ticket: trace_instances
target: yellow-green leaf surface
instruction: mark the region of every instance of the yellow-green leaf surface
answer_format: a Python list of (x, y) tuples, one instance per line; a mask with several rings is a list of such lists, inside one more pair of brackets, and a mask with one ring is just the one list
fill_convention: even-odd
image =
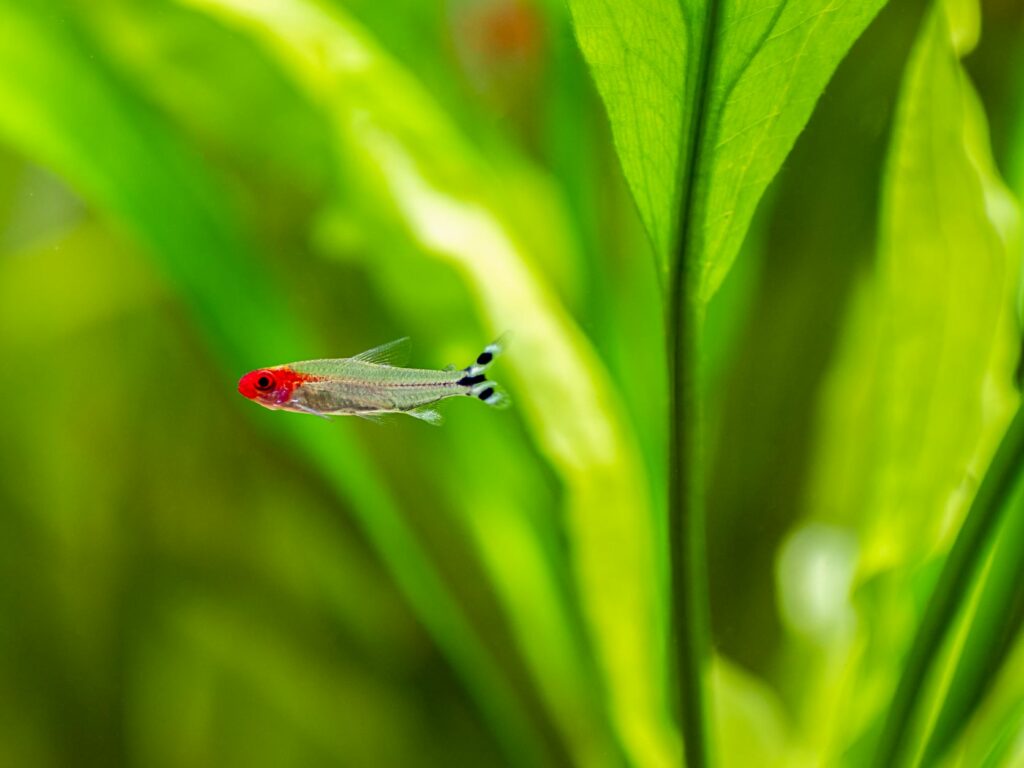
[(883, 192), (879, 274), (882, 299), (880, 390), (873, 509), (882, 528), (875, 541), (885, 551), (895, 529), (905, 530), (910, 546), (926, 545), (959, 521), (1007, 424), (1016, 400), (1012, 384), (1019, 338), (1014, 317), (1014, 297), (1019, 264), (1018, 234), (1019, 216), (1016, 203), (995, 172), (983, 109), (959, 61), (977, 40), (977, 7), (972, 0), (939, 2), (916, 45), (903, 86)]
[[(622, 166), (654, 246), (661, 271), (669, 272), (681, 198), (688, 186), (691, 240), (686, 246), (699, 273), (699, 294), (705, 301), (717, 289), (736, 255), (764, 189), (778, 171), (838, 63), (885, 1), (843, 2), (836, 0), (759, 0), (750, 4), (728, 0), (648, 0), (619, 4), (604, 0), (570, 0), (577, 37), (606, 107)], [(708, 57), (707, 77), (700, 81), (701, 62), (703, 53)]]
[[(110, 69), (74, 21), (74, 12), (64, 8), (60, 14), (28, 3), (0, 1), (0, 25), (4, 30), (4, 44), (0, 48), (0, 98), (8, 106), (0, 112), (0, 136), (31, 158), (60, 174), (77, 192), (139, 242), (178, 289), (209, 338), (221, 364), (233, 374), (271, 359), (290, 359), (301, 349), (312, 351), (321, 345), (316, 335), (281, 304), (254, 251), (232, 224), (234, 216), (202, 164)], [(539, 740), (494, 658), (480, 642), (386, 488), (345, 425), (274, 420), (270, 433), (316, 472), (354, 513), (421, 619), (476, 698), (512, 754), (526, 750), (543, 760)]]
[[(607, 692), (611, 719), (627, 752), (638, 765), (670, 765), (678, 749), (668, 721), (656, 600), (658, 573), (648, 489), (635, 439), (629, 429), (608, 374), (560, 301), (532, 264), (534, 260), (501, 217), (501, 188), (487, 190), (490, 171), (411, 77), (382, 53), (364, 31), (340, 11), (300, 0), (189, 0), (193, 6), (211, 11), (258, 38), (333, 119), (351, 197), (369, 196), (417, 245), (422, 254), (449, 264), (469, 287), (486, 322), (496, 330), (510, 329), (513, 339), (504, 365), (513, 373), (516, 399), (538, 444), (564, 481), (573, 566), (590, 636)], [(548, 688), (549, 701), (557, 708), (556, 691)], [(562, 725), (572, 713), (561, 710)]]

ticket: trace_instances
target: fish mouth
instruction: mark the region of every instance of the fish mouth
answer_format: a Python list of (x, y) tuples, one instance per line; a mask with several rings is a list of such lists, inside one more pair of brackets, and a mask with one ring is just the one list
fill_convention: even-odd
[(244, 375), (238, 382), (238, 392), (248, 399), (255, 399), (257, 393), (248, 375)]

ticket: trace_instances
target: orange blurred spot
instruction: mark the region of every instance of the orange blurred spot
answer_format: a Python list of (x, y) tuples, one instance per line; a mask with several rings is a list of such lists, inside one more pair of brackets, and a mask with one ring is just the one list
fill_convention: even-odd
[(515, 59), (532, 58), (540, 47), (542, 23), (535, 9), (524, 2), (510, 1), (488, 2), (476, 8), (467, 15), (466, 24), (467, 41), (478, 51), (496, 59)]

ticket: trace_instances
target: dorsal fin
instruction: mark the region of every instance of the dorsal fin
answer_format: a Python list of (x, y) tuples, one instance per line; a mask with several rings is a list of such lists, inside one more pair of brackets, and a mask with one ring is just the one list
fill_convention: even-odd
[(400, 366), (408, 361), (411, 350), (411, 342), (409, 337), (403, 337), (394, 341), (379, 346), (355, 355), (350, 359), (369, 363), (392, 366)]

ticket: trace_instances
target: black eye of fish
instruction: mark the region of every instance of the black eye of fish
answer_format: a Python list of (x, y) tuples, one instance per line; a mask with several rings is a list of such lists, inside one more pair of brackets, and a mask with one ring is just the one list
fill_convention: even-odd
[(257, 381), (256, 385), (258, 389), (268, 389), (271, 385), (271, 381), (269, 377), (264, 375), (260, 377)]

